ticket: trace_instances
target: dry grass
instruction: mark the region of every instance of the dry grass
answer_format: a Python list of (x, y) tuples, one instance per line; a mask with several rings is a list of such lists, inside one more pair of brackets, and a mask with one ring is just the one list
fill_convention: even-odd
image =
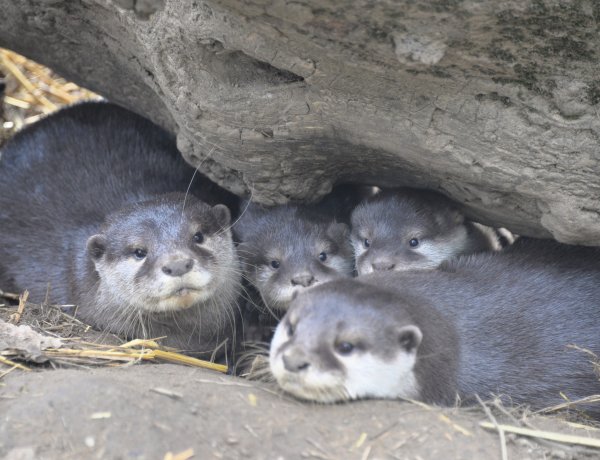
[(501, 430), (503, 432), (513, 433), (532, 438), (541, 439), (568, 444), (574, 444), (589, 447), (600, 448), (600, 439), (566, 434), (541, 430), (537, 430), (516, 426), (500, 424), (502, 425), (499, 425), (485, 421), (480, 423), (481, 427), (492, 430), (497, 429)]
[[(19, 298), (18, 305), (0, 304), (0, 319), (13, 324), (25, 324), (44, 336), (49, 336), (62, 339), (63, 347), (44, 349), (44, 356), (52, 366), (86, 367), (99, 366), (114, 366), (148, 361), (155, 362), (160, 361), (205, 368), (223, 372), (228, 372), (228, 366), (197, 359), (180, 353), (176, 350), (159, 346), (160, 338), (153, 340), (138, 339), (123, 343), (122, 339), (112, 334), (99, 332), (70, 315), (76, 308), (72, 305), (58, 305), (36, 304), (25, 302), (26, 296), (0, 291), (0, 297), (14, 301)], [(19, 352), (4, 351), (0, 357), (0, 363), (11, 367), (10, 373), (15, 369), (28, 370), (26, 366), (18, 362)], [(9, 372), (0, 372), (0, 377)]]
[[(114, 345), (121, 345), (123, 341), (111, 334), (99, 334), (94, 332), (92, 328), (73, 317), (70, 313), (74, 312), (75, 305), (60, 305), (36, 304), (20, 301), (24, 296), (17, 294), (0, 291), (0, 319), (13, 324), (24, 324), (28, 325), (41, 334), (75, 341), (84, 339), (92, 341), (98, 340), (104, 343)], [(10, 301), (19, 301), (19, 306), (11, 305)], [(2, 303), (3, 298), (7, 301)]]
[(22, 127), (37, 120), (42, 116), (65, 106), (82, 100), (99, 99), (98, 95), (62, 78), (46, 67), (36, 63), (14, 52), (0, 48), (0, 82), (4, 81), (5, 87), (4, 96), (0, 110), (0, 145)]

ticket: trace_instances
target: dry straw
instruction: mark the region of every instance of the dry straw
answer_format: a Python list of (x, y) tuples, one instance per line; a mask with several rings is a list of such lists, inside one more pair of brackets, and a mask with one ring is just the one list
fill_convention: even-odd
[(101, 99), (98, 95), (60, 77), (48, 68), (9, 50), (0, 48), (0, 80), (4, 75), (6, 82), (6, 88), (3, 100), (4, 106), (4, 117), (0, 109), (1, 127), (5, 132), (0, 137), (0, 141), (24, 125), (34, 122), (44, 115), (59, 109), (63, 106), (86, 100)]
[[(42, 352), (52, 365), (81, 366), (113, 366), (136, 362), (166, 362), (209, 369), (224, 373), (228, 372), (228, 366), (198, 359), (159, 345), (159, 339), (136, 339), (122, 344), (118, 338), (109, 334), (96, 332), (89, 326), (63, 311), (66, 306), (40, 305), (27, 303), (25, 293), (21, 296), (0, 291), (0, 297), (11, 299), (19, 299), (19, 305), (16, 312), (14, 307), (0, 306), (0, 317), (14, 324), (21, 322), (29, 325), (40, 334), (60, 338), (65, 345), (58, 348), (47, 348)], [(19, 356), (18, 351), (5, 350), (0, 356), (0, 364), (11, 366), (10, 370), (0, 374), (0, 378), (15, 369), (29, 370), (28, 367), (15, 361)]]

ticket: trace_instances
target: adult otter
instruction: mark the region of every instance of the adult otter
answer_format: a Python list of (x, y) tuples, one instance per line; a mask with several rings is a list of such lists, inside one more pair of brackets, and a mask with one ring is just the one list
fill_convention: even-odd
[[(352, 230), (351, 237), (355, 255), (357, 272), (361, 275), (380, 270), (398, 270), (431, 269), (438, 267), (441, 263), (459, 255), (501, 249), (500, 235), (493, 229), (467, 220), (459, 210), (456, 204), (441, 194), (429, 191), (404, 188), (385, 190), (365, 201), (354, 209), (351, 218)], [(509, 231), (501, 237), (511, 240)]]
[(42, 302), (48, 292), (50, 303), (78, 303), (77, 316), (98, 328), (131, 337), (156, 337), (166, 335), (165, 344), (193, 352), (212, 352), (218, 343), (233, 337), (237, 296), (240, 284), (239, 267), (230, 231), (230, 210), (220, 202), (234, 203), (233, 197), (198, 174), (185, 195), (195, 171), (182, 160), (170, 135), (149, 121), (120, 107), (106, 103), (85, 103), (62, 110), (21, 131), (2, 150), (0, 163), (0, 285), (5, 289), (30, 290), (30, 300)]
[[(419, 399), (430, 403), (453, 404), (457, 397), (470, 402), (474, 395), (502, 394), (513, 401), (540, 408), (564, 402), (561, 393), (573, 400), (600, 393), (600, 381), (590, 356), (572, 345), (600, 354), (600, 249), (572, 248), (548, 242), (524, 240), (506, 252), (480, 254), (459, 258), (444, 270), (425, 272), (379, 272), (352, 280), (337, 280), (297, 296), (277, 328), (270, 351), (270, 368), (282, 388), (304, 399), (326, 402), (366, 397)], [(587, 407), (598, 416), (600, 408)]]

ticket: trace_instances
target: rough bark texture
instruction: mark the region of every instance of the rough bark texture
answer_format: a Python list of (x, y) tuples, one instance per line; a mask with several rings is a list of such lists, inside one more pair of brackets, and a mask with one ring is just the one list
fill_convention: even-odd
[(355, 182), (426, 187), (438, 190), (465, 204), (470, 215), (486, 223), (506, 226), (517, 233), (554, 238), (564, 242), (600, 245), (600, 124), (599, 35), (600, 3), (594, 0), (420, 0), (209, 0), (205, 1), (99, 0), (0, 0), (0, 45), (14, 49), (51, 66), (68, 77), (147, 116), (176, 132), (183, 156), (222, 185), (239, 194), (252, 193), (255, 200), (276, 204), (291, 199), (312, 200), (327, 192), (335, 182)]

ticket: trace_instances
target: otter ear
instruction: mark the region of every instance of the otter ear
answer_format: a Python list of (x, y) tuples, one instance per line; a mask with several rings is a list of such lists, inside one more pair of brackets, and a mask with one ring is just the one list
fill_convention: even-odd
[(221, 227), (225, 228), (230, 224), (231, 220), (231, 214), (229, 210), (224, 204), (219, 204), (212, 207), (212, 212), (218, 223)]
[(349, 228), (346, 224), (342, 223), (333, 222), (329, 226), (327, 230), (327, 235), (335, 241), (343, 241), (348, 239), (350, 233)]
[(422, 340), (422, 334), (421, 329), (414, 325), (407, 325), (399, 328), (396, 332), (396, 336), (401, 347), (407, 352), (416, 351)]
[(90, 237), (87, 241), (86, 248), (87, 246), (87, 251), (91, 258), (95, 261), (99, 260), (105, 254), (107, 243), (107, 239), (105, 235), (101, 234), (97, 234)]

